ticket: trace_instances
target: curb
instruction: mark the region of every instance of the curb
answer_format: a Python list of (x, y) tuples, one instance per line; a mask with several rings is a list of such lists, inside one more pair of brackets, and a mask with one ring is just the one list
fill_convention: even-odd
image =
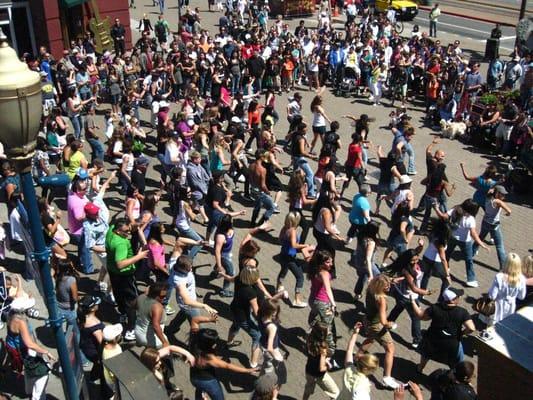
[[(497, 5), (497, 7), (494, 3), (488, 2), (479, 1), (467, 0), (456, 0), (458, 1), (471, 4), (480, 5), (493, 8), (500, 9), (504, 9), (506, 10), (520, 12), (520, 7), (516, 8), (511, 6), (503, 5)], [(525, 9), (526, 13), (528, 13), (533, 12), (533, 10)]]
[[(471, 15), (467, 15), (455, 12), (441, 10), (441, 15), (448, 15), (462, 18), (475, 20), (477, 21), (489, 23), (494, 24), (499, 23), (501, 27), (502, 26), (516, 27), (516, 24), (512, 24), (504, 22), (492, 20), (480, 17), (476, 17)], [(431, 11), (431, 7), (421, 6), (420, 5), (418, 9), (426, 11)]]

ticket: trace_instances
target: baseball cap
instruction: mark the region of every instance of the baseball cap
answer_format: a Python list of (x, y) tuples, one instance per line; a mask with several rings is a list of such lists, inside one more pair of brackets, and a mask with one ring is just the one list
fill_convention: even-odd
[(241, 119), (239, 117), (235, 116), (234, 115), (231, 119), (231, 122), (236, 123), (241, 123)]
[(98, 216), (100, 209), (98, 206), (91, 202), (89, 202), (84, 206), (84, 210), (86, 215), (94, 216)]
[(35, 298), (31, 297), (18, 297), (13, 300), (10, 304), (10, 306), (11, 310), (16, 311), (25, 311), (35, 306)]
[(111, 341), (113, 340), (123, 332), (123, 328), (121, 324), (114, 324), (112, 325), (108, 325), (104, 327), (103, 332), (103, 339), (106, 341)]
[(400, 184), (407, 184), (412, 182), (412, 179), (407, 175), (402, 175), (400, 178)]
[(88, 179), (89, 177), (88, 171), (85, 169), (80, 167), (76, 172), (76, 175), (81, 179)]
[(464, 290), (450, 287), (449, 287), (443, 292), (442, 297), (445, 302), (450, 302), (454, 300), (455, 298), (460, 297), (464, 295)]
[(96, 296), (87, 295), (82, 298), (79, 302), (79, 306), (83, 308), (88, 310), (101, 303), (101, 298)]
[(495, 187), (494, 185), (494, 190), (495, 194), (496, 192), (502, 194), (502, 195), (506, 195), (509, 193), (503, 185), (497, 185)]

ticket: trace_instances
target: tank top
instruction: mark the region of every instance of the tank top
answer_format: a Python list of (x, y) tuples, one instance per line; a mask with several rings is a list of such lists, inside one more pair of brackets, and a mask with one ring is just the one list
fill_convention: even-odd
[[(329, 298), (324, 284), (319, 275), (312, 278), (311, 285), (311, 289), (310, 298), (314, 301), (319, 301), (327, 303), (331, 303)], [(331, 272), (330, 275), (331, 280)]]
[(231, 254), (232, 249), (233, 245), (234, 237), (234, 231), (231, 235), (223, 234), (225, 237), (225, 242), (222, 247), (221, 251), (223, 255), (226, 255)]
[[(158, 301), (144, 295), (140, 295), (137, 300), (137, 309), (136, 316), (135, 333), (138, 345), (141, 345), (153, 347), (161, 347), (162, 344), (155, 334), (152, 324), (152, 306)], [(166, 313), (163, 312), (161, 316), (160, 325), (165, 325)]]
[[(291, 257), (293, 258), (296, 257), (298, 250), (295, 248), (291, 246), (291, 242), (287, 234), (287, 232), (286, 231), (281, 241), (281, 255)], [(299, 235), (298, 234), (296, 240), (298, 244), (300, 239)]]
[(407, 200), (407, 196), (410, 191), (410, 189), (401, 189), (403, 190), (399, 190), (398, 195), (395, 197), (394, 202), (391, 208), (391, 212), (394, 212), (400, 203)]
[(301, 157), (300, 144), (300, 139), (304, 137), (301, 133), (296, 133), (296, 134), (293, 139), (291, 145), (291, 155), (294, 157)]
[(365, 303), (366, 303), (366, 318), (371, 325), (372, 325), (376, 324), (380, 322), (378, 304), (377, 306), (377, 301), (374, 295), (367, 291)]
[(187, 230), (190, 228), (190, 224), (189, 217), (188, 217), (184, 208), (184, 204), (183, 200), (180, 200), (180, 210), (177, 216), (176, 217), (176, 226), (178, 229)]
[[(416, 298), (420, 296), (414, 292), (410, 289), (406, 279), (401, 280), (396, 286), (394, 286), (399, 293), (401, 295), (405, 298), (409, 299), (410, 298)], [(418, 263), (414, 266), (413, 270), (415, 274), (413, 277), (414, 279), (414, 283), (416, 287), (420, 287), (421, 280), (423, 276), (421, 269)]]
[(222, 162), (216, 150), (214, 149), (209, 152), (210, 164), (211, 173), (212, 172), (220, 171), (224, 169), (223, 166)]
[(136, 198), (134, 200), (134, 205), (132, 211), (132, 216), (134, 220), (138, 220), (140, 216), (141, 210), (141, 205), (140, 201)]
[[(263, 348), (267, 348), (268, 346), (268, 332), (267, 330), (268, 326), (272, 324), (278, 327), (278, 326), (275, 322), (269, 321), (265, 323), (262, 321), (259, 322), (259, 328), (261, 335), (260, 343)], [(273, 348), (276, 349), (279, 347), (279, 327), (276, 331), (273, 342)]]
[(326, 122), (324, 117), (322, 113), (318, 112), (313, 112), (313, 119), (312, 126), (315, 127), (319, 127), (326, 126)]
[(325, 235), (329, 235), (329, 233), (325, 228), (324, 222), (323, 219), (324, 208), (322, 208), (319, 213), (318, 217), (314, 224), (314, 228), (319, 232)]
[(485, 202), (485, 213), (483, 219), (484, 222), (494, 225), (500, 224), (501, 207), (496, 207), (494, 204), (494, 199), (487, 199)]
[(199, 367), (195, 365), (195, 366), (190, 368), (190, 379), (193, 380), (193, 379), (200, 380), (211, 380), (216, 379), (215, 372), (215, 368), (211, 366), (201, 367)]

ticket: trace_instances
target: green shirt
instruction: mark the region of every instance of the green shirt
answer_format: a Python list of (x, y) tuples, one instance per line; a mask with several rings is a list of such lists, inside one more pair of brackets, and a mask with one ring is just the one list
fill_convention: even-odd
[(107, 254), (107, 268), (110, 273), (125, 275), (130, 275), (134, 273), (136, 269), (135, 263), (121, 269), (117, 268), (117, 263), (127, 259), (133, 257), (133, 249), (130, 240), (119, 235), (114, 232), (114, 226), (111, 225), (106, 235), (105, 246)]

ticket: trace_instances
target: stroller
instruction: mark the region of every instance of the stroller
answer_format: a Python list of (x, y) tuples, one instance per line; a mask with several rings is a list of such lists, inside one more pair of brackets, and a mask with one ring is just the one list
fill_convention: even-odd
[(357, 96), (361, 94), (360, 81), (360, 74), (357, 73), (355, 69), (347, 67), (344, 72), (341, 82), (338, 86), (336, 95), (341, 96), (347, 98), (351, 96)]

